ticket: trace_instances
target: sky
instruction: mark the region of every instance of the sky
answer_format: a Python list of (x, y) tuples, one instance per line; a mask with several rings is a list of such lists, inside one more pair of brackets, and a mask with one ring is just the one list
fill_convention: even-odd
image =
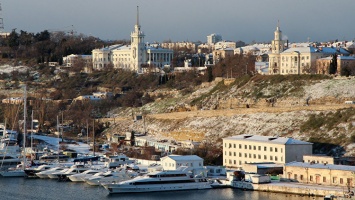
[(138, 6), (141, 29), (146, 35), (145, 42), (162, 42), (168, 40), (175, 42), (182, 41), (196, 41), (207, 42), (207, 35), (214, 33), (222, 35), (223, 40), (236, 41), (240, 40), (249, 43), (253, 41), (260, 42), (270, 42), (274, 36), (274, 32), (279, 20), (280, 28), (285, 38), (292, 42), (322, 41), (339, 40), (354, 40), (355, 34), (354, 16), (355, 0), (299, 0), (295, 1), (287, 0), (162, 0), (0, 0), (2, 9), (1, 14), (5, 31), (9, 33), (13, 29), (36, 33), (46, 30), (53, 31), (69, 31), (74, 30), (77, 34), (81, 33), (88, 36), (94, 36), (104, 40), (113, 40), (130, 39), (130, 34), (134, 29), (136, 21), (136, 11)]

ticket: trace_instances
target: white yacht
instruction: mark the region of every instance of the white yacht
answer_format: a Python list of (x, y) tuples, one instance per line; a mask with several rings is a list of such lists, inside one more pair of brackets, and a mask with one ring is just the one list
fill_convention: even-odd
[(183, 190), (206, 189), (212, 189), (211, 184), (206, 178), (200, 177), (202, 178), (193, 177), (184, 171), (175, 170), (171, 171), (159, 171), (150, 173), (144, 176), (140, 176), (123, 182), (108, 184), (102, 186), (106, 189), (111, 193), (128, 193), (147, 192), (166, 191)]
[(101, 172), (103, 172), (103, 170), (90, 169), (83, 172), (84, 173), (75, 174), (68, 176), (69, 180), (73, 182), (83, 182), (86, 177), (92, 177), (92, 176)]
[(124, 170), (120, 170), (122, 171), (109, 171), (100, 175), (96, 176), (93, 176), (85, 181), (88, 184), (93, 186), (97, 186), (106, 184), (114, 182), (125, 181), (123, 180), (131, 179), (131, 176)]
[(66, 181), (70, 175), (81, 173), (83, 173), (85, 171), (91, 169), (83, 165), (74, 165), (69, 168), (70, 169), (60, 171), (58, 172), (53, 173), (48, 175), (51, 179), (57, 179), (61, 181)]
[[(59, 166), (57, 167), (55, 167), (48, 170), (43, 171), (36, 173), (36, 177), (37, 176), (40, 178), (50, 178), (49, 175), (54, 173), (57, 172), (64, 170), (67, 170), (68, 168), (69, 167)], [(57, 178), (56, 176), (55, 178)]]
[(48, 170), (52, 168), (56, 167), (59, 165), (48, 164), (44, 164), (42, 165), (30, 167), (25, 169), (24, 172), (25, 172), (27, 177), (37, 177), (36, 173), (42, 172), (43, 171)]
[(15, 168), (9, 168), (0, 172), (0, 175), (4, 177), (24, 177), (26, 174), (23, 169), (23, 168), (22, 164), (17, 165)]

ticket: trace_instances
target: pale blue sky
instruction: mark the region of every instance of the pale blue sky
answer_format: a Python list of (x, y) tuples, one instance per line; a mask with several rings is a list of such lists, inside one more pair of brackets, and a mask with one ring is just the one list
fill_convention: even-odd
[(254, 40), (260, 42), (270, 42), (273, 38), (273, 33), (279, 19), (281, 29), (290, 42), (305, 42), (309, 36), (311, 41), (327, 41), (336, 39), (343, 40), (353, 40), (355, 36), (354, 14), (355, 0), (299, 0), (295, 1), (287, 0), (0, 0), (4, 21), (5, 31), (9, 32), (14, 28), (36, 33), (45, 30), (69, 30), (73, 26), (77, 32), (105, 39), (115, 40), (120, 39), (128, 39), (136, 21), (136, 8), (138, 4), (140, 11), (140, 23), (146, 35), (145, 42), (151, 42), (156, 41), (160, 42), (170, 39), (174, 41), (206, 41), (206, 36), (213, 33), (220, 33), (224, 40), (230, 40), (235, 41), (240, 40), (249, 43)]

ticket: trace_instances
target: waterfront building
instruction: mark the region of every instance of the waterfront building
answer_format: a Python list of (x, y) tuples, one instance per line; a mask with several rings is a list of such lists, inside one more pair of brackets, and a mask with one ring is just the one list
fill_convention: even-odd
[(125, 69), (134, 71), (138, 73), (142, 73), (148, 70), (143, 69), (150, 66), (159, 69), (156, 71), (160, 71), (164, 66), (170, 66), (173, 56), (173, 51), (169, 49), (164, 49), (153, 45), (145, 44), (144, 39), (145, 35), (140, 26), (139, 21), (139, 17), (138, 6), (137, 8), (137, 21), (134, 27), (134, 30), (131, 34), (131, 45), (125, 45), (119, 44), (99, 49), (95, 49), (92, 51), (93, 67), (94, 70), (102, 70), (107, 68), (111, 66), (116, 69)]
[(353, 182), (355, 171), (355, 166), (337, 165), (322, 163), (317, 164), (304, 162), (291, 162), (284, 165), (284, 178), (302, 183), (323, 185), (334, 186), (354, 187), (354, 180)]
[(184, 155), (186, 156), (178, 155), (170, 155), (161, 158), (161, 162), (164, 169), (165, 170), (175, 170), (180, 167), (183, 166), (185, 166), (191, 168), (203, 168), (203, 162), (204, 160), (200, 157), (196, 155)]
[(302, 141), (291, 138), (281, 137), (276, 136), (276, 137), (267, 136), (251, 135), (245, 134), (224, 138), (223, 139), (223, 165), (228, 167), (237, 168), (243, 168), (244, 163), (251, 163), (272, 162), (276, 164), (283, 164), (294, 161), (303, 161), (303, 155), (307, 155), (312, 154), (312, 143)]
[(86, 66), (87, 64), (91, 64), (92, 59), (92, 55), (84, 55), (70, 54), (72, 55), (68, 55), (64, 57), (63, 58), (63, 66), (69, 67), (73, 67), (76, 63), (80, 62), (80, 60), (84, 62), (82, 63)]

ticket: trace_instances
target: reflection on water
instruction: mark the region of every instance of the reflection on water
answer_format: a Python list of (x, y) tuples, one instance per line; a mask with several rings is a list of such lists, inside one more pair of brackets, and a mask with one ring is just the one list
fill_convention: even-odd
[(186, 191), (157, 192), (151, 193), (117, 194), (109, 195), (107, 191), (102, 187), (94, 187), (83, 183), (63, 182), (58, 182), (54, 180), (44, 179), (3, 178), (0, 178), (0, 199), (13, 200), (22, 200), (26, 199), (45, 200), (70, 199), (74, 199), (78, 200), (83, 199), (87, 200), (96, 199), (113, 199), (136, 200), (155, 200), (159, 199), (180, 200), (228, 200), (232, 199), (245, 200), (311, 200), (320, 200), (323, 198), (317, 197), (318, 198), (305, 196), (274, 193), (244, 191), (237, 189), (233, 189), (229, 188), (225, 189), (200, 190)]

